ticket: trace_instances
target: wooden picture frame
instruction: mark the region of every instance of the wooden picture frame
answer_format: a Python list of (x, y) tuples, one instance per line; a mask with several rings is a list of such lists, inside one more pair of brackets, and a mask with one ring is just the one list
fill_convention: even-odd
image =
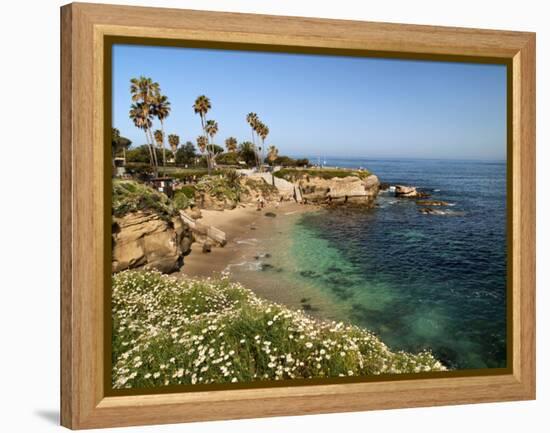
[[(535, 399), (535, 35), (531, 33), (257, 15), (75, 3), (61, 8), (61, 297), (61, 425), (74, 429), (321, 413)], [(105, 215), (107, 193), (104, 115), (104, 84), (105, 40), (109, 37), (133, 37), (215, 44), (222, 46), (244, 46), (273, 51), (328, 52), (406, 58), (436, 58), (491, 59), (510, 64), (509, 131), (509, 236), (511, 240), (509, 291), (511, 302), (510, 346), (511, 368), (498, 374), (449, 376), (343, 383), (137, 395), (107, 396), (105, 391), (104, 287), (109, 269), (104, 240), (107, 230)]]

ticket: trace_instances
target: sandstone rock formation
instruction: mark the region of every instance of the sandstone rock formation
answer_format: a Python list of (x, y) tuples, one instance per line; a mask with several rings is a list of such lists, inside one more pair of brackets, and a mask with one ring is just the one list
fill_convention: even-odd
[(153, 212), (140, 211), (113, 218), (112, 240), (113, 244), (112, 253), (112, 272), (118, 272), (123, 270), (136, 268), (155, 269), (164, 273), (170, 273), (179, 270), (183, 263), (183, 257), (191, 251), (191, 244), (194, 238), (188, 227), (178, 215), (169, 220), (162, 219), (159, 215)]
[(417, 190), (417, 188), (412, 186), (396, 185), (395, 188), (395, 196), (397, 197), (408, 198), (424, 198), (429, 197), (429, 195), (420, 191)]
[(321, 177), (314, 177), (306, 176), (297, 182), (305, 202), (322, 203), (330, 205), (347, 204), (352, 204), (372, 206), (378, 194), (380, 183), (376, 175), (370, 175), (364, 178), (356, 176), (336, 177), (326, 179)]

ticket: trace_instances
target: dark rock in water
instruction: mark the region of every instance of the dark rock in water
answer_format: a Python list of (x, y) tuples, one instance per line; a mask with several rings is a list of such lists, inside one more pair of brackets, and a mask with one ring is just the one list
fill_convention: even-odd
[(251, 230), (256, 230), (256, 227), (251, 226), (250, 229)]
[(300, 271), (300, 275), (304, 277), (311, 278), (317, 278), (318, 276), (318, 274), (314, 271), (308, 270), (304, 270), (306, 271)]
[(385, 191), (389, 189), (390, 185), (389, 183), (380, 183), (379, 188), (380, 191)]
[(277, 216), (275, 213), (271, 212), (266, 212), (265, 215), (267, 217), (269, 217), (273, 218)]
[(399, 185), (395, 185), (395, 196), (402, 198), (426, 198), (431, 196), (424, 192), (420, 191), (415, 187), (411, 186)]
[(205, 253), (210, 253), (212, 248), (212, 245), (208, 242), (204, 242), (202, 246), (202, 252)]
[(311, 299), (309, 298), (305, 298), (305, 297), (301, 299), (300, 302), (302, 303), (306, 303)]
[(443, 211), (427, 207), (425, 208), (420, 208), (419, 211), (420, 213), (428, 215), (445, 215), (445, 213)]
[(337, 288), (342, 286), (347, 287), (352, 286), (354, 282), (350, 279), (344, 277), (340, 275), (341, 276), (335, 275), (331, 275), (327, 277), (325, 277), (325, 281), (332, 286), (337, 287)]
[(332, 287), (331, 289), (337, 297), (341, 299), (342, 300), (346, 300), (350, 299), (353, 295), (353, 293), (349, 290), (345, 288), (341, 287)]
[(302, 309), (305, 311), (318, 311), (318, 309), (314, 307), (310, 304), (309, 303), (305, 303), (303, 304), (302, 305)]
[(264, 257), (267, 258), (271, 258), (271, 254), (269, 253), (265, 253)]
[(262, 263), (260, 266), (260, 270), (264, 271), (266, 270), (273, 269), (274, 267), (274, 266), (268, 263)]
[(459, 357), (458, 352), (451, 348), (443, 346), (444, 347), (440, 347), (433, 351), (434, 356), (442, 362), (445, 366), (452, 368), (457, 368), (457, 361)]
[(417, 205), (428, 206), (449, 206), (449, 203), (444, 201), (438, 200), (417, 200), (416, 203)]

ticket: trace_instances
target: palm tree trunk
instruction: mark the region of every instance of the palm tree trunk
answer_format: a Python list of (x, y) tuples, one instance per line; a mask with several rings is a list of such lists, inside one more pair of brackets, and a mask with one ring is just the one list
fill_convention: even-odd
[(265, 151), (265, 142), (263, 138), (261, 139), (262, 141), (261, 158), (261, 163), (260, 167), (263, 172), (263, 166), (265, 159), (264, 155)]
[(255, 139), (254, 128), (251, 128), (252, 134), (252, 140), (254, 148), (255, 159), (256, 163), (256, 167), (259, 172), (259, 161), (257, 147), (255, 141)]
[(201, 124), (203, 131), (204, 136), (207, 138), (206, 153), (207, 167), (208, 171), (208, 175), (211, 175), (211, 164), (209, 155), (209, 151), (208, 147), (209, 143), (209, 137), (207, 133), (206, 132), (203, 114), (201, 113), (200, 117), (201, 119)]
[(154, 145), (154, 139), (151, 131), (148, 127), (147, 131), (151, 144), (151, 149), (153, 156), (154, 167), (154, 171), (155, 177), (158, 177), (158, 162), (157, 158), (156, 149)]
[(149, 143), (149, 139), (146, 128), (145, 130), (144, 128), (144, 133), (146, 137), (146, 144), (149, 151), (150, 159), (150, 164), (154, 171), (154, 162), (153, 153), (151, 147)]
[(163, 121), (161, 118), (160, 122), (161, 126), (162, 138), (163, 138), (162, 143), (162, 151), (163, 163), (164, 171), (167, 171), (165, 170), (166, 164), (165, 143), (165, 137), (164, 130)]

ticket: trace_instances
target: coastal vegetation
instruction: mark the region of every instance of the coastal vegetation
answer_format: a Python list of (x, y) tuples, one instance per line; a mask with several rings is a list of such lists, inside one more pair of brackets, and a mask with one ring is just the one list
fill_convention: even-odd
[(223, 276), (218, 279), (173, 278), (153, 271), (124, 271), (114, 275), (112, 296), (113, 334), (112, 356), (113, 364), (113, 388), (152, 387), (179, 384), (200, 384), (248, 382), (266, 380), (300, 379), (441, 371), (447, 369), (427, 351), (416, 354), (392, 351), (372, 333), (359, 327), (314, 319), (303, 313), (260, 299), (251, 291)]
[(312, 177), (316, 177), (324, 179), (341, 178), (352, 176), (362, 179), (366, 178), (372, 174), (367, 170), (334, 169), (330, 168), (308, 168), (304, 169), (300, 168), (284, 168), (274, 173), (274, 176), (291, 181), (295, 181), (307, 176)]
[(112, 186), (112, 212), (114, 216), (120, 217), (132, 212), (149, 211), (157, 213), (158, 215), (167, 219), (173, 217), (176, 213), (176, 209), (173, 202), (164, 194), (156, 191), (152, 188), (142, 183), (136, 181), (130, 180), (113, 179)]
[(306, 314), (308, 303), (299, 312), (263, 299), (253, 293), (254, 287), (245, 287), (225, 274), (208, 278), (191, 277), (181, 273), (174, 277), (166, 275), (186, 271), (187, 257), (192, 250), (211, 254), (212, 248), (226, 245), (226, 233), (209, 220), (209, 211), (240, 208), (261, 211), (272, 204), (270, 211), (252, 213), (272, 217), (284, 215), (282, 202), (333, 206), (354, 203), (366, 208), (371, 206), (378, 193), (379, 181), (370, 171), (312, 167), (308, 159), (296, 159), (280, 154), (276, 146), (267, 142), (271, 130), (257, 113), (250, 112), (244, 118), (250, 127), (252, 141), (240, 141), (231, 135), (216, 145), (220, 129), (218, 122), (210, 117), (213, 103), (208, 96), (200, 94), (190, 106), (200, 122), (201, 132), (192, 142), (171, 131), (165, 133), (164, 122), (171, 112), (171, 104), (157, 82), (143, 76), (130, 81), (131, 105), (129, 115), (134, 125), (144, 132), (145, 144), (135, 147), (114, 128), (112, 132), (113, 156), (123, 153), (125, 170), (115, 170), (112, 186), (112, 248), (113, 387), (118, 388), (148, 387), (177, 384), (199, 384), (357, 376), (446, 370), (428, 350), (416, 354), (391, 350), (373, 333), (360, 327), (316, 319)]

